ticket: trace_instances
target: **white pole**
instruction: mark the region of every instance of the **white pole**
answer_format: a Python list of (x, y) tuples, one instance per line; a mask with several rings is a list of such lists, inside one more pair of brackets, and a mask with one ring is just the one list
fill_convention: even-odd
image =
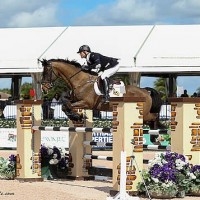
[(119, 193), (118, 193), (113, 197), (107, 197), (107, 200), (140, 200), (140, 198), (139, 197), (135, 197), (129, 196), (127, 192), (126, 191), (126, 153), (125, 151), (121, 151), (121, 159), (120, 176), (120, 189)]
[(120, 176), (120, 200), (125, 200), (126, 198), (126, 153), (125, 151), (121, 151), (121, 161)]

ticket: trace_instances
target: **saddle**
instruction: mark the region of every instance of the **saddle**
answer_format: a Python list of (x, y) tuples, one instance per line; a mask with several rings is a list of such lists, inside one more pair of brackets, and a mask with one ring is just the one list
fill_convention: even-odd
[[(121, 84), (121, 80), (117, 79), (109, 79), (109, 90), (112, 90), (113, 88), (114, 83), (116, 85), (120, 85)], [(97, 85), (101, 93), (103, 93), (103, 81), (100, 76), (97, 78)]]
[[(116, 85), (121, 85), (121, 80), (117, 79), (113, 80), (114, 79), (109, 79), (109, 91), (112, 91), (115, 84)], [(103, 92), (103, 81), (100, 76), (99, 76), (96, 81), (97, 85), (98, 88), (101, 93), (103, 94), (104, 90)]]

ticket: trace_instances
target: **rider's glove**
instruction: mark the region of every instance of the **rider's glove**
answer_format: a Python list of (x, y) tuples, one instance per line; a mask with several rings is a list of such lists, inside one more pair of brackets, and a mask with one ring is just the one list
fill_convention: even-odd
[(89, 71), (90, 69), (88, 65), (82, 65), (81, 69), (85, 71)]

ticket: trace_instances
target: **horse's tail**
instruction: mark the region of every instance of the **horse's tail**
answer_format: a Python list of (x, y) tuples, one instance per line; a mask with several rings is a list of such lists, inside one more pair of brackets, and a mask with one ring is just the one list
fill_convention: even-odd
[(159, 113), (161, 109), (162, 103), (161, 94), (160, 96), (159, 92), (154, 89), (149, 87), (145, 87), (145, 88), (149, 93), (150, 91), (150, 95), (152, 99), (152, 104), (151, 108), (150, 113)]

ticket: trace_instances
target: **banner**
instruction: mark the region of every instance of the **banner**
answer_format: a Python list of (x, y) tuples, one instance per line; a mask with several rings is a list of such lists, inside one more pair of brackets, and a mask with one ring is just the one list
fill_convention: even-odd
[(45, 146), (53, 146), (51, 147), (55, 146), (59, 148), (69, 148), (69, 132), (67, 131), (41, 131), (41, 144), (45, 144)]
[(16, 148), (17, 144), (17, 129), (13, 128), (0, 128), (0, 148)]
[[(59, 148), (69, 148), (69, 132), (65, 131), (41, 131), (41, 144), (44, 144), (48, 146), (55, 146)], [(15, 128), (0, 128), (0, 148), (17, 148), (17, 129)]]

